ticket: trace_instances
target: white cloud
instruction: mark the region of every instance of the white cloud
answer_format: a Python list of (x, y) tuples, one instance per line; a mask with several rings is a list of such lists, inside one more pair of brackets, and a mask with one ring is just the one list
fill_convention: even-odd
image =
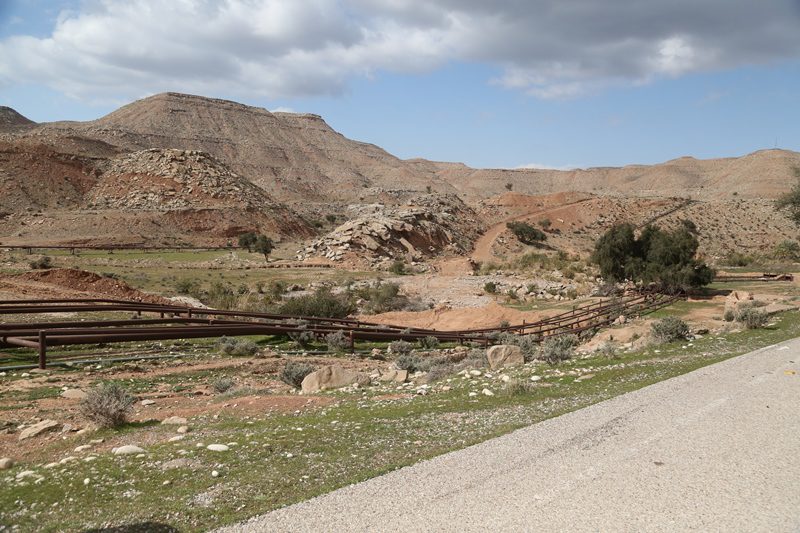
[(534, 169), (537, 170), (553, 170), (566, 171), (575, 170), (579, 168), (579, 167), (573, 165), (553, 166), (544, 164), (534, 163), (530, 163), (514, 167), (514, 170)]
[(270, 110), (271, 112), (276, 113), (296, 113), (296, 112), (293, 108), (284, 106), (281, 106), (274, 109)]
[(83, 4), (79, 11), (62, 11), (50, 36), (43, 38), (20, 35), (0, 40), (0, 84), (41, 83), (81, 99), (121, 98), (165, 90), (281, 98), (342, 93), (353, 77), (368, 77), (380, 70), (409, 73), (429, 71), (451, 61), (484, 63), (497, 66), (502, 73), (490, 82), (542, 98), (571, 98), (609, 86), (645, 83), (662, 77), (800, 57), (800, 7), (796, 0), (773, 0), (767, 3), (748, 0), (573, 0), (569, 1), (467, 0), (94, 0)]

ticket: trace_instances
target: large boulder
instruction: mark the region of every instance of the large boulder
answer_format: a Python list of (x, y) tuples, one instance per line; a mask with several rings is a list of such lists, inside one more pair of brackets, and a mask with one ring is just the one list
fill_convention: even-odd
[(357, 383), (361, 384), (365, 384), (369, 383), (369, 377), (354, 371), (349, 370), (337, 365), (325, 367), (320, 369), (307, 375), (302, 381), (301, 388), (303, 393), (311, 393), (327, 389), (334, 389)]
[(500, 368), (507, 367), (518, 366), (524, 364), (524, 358), (520, 347), (513, 345), (497, 345), (490, 347), (487, 351), (487, 357), (489, 365), (492, 370), (496, 370)]

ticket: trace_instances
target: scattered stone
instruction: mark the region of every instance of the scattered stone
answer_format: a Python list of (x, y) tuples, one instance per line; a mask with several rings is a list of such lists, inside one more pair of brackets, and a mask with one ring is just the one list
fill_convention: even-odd
[(6, 470), (12, 468), (15, 463), (13, 459), (6, 457), (2, 458), (0, 458), (0, 470)]
[(87, 393), (82, 390), (78, 389), (69, 389), (62, 391), (61, 396), (66, 399), (71, 399), (82, 400), (87, 397)]
[(183, 426), (187, 424), (187, 419), (182, 417), (172, 416), (165, 419), (160, 423), (163, 425), (176, 425)]
[(206, 447), (206, 448), (211, 451), (220, 452), (228, 451), (230, 449), (229, 446), (222, 444), (211, 444)]
[(83, 484), (86, 486), (88, 486), (91, 482), (90, 478), (86, 478), (83, 480)]
[(389, 369), (382, 371), (378, 379), (378, 380), (382, 382), (387, 382), (394, 381), (392, 382), (405, 383), (408, 379), (408, 370), (392, 369)]
[(31, 470), (24, 470), (26, 471), (19, 472), (15, 477), (16, 480), (20, 480), (36, 475), (35, 471)]
[(473, 391), (474, 392), (469, 392), (468, 396), (470, 397), (474, 397), (477, 396), (478, 393)]
[(530, 381), (535, 382), (539, 381), (543, 378), (542, 377), (538, 375), (534, 375), (530, 377)]
[(177, 435), (168, 439), (168, 442), (172, 443), (174, 442), (178, 442), (184, 439), (185, 439), (185, 435)]
[(143, 406), (147, 406), (152, 405), (156, 403), (154, 400), (148, 399), (144, 399), (146, 400), (143, 400), (139, 403)]
[(111, 449), (114, 455), (131, 455), (145, 453), (145, 450), (135, 445), (126, 445)]
[(87, 450), (88, 450), (92, 448), (92, 446), (91, 444), (87, 444), (85, 445), (81, 445), (75, 448), (73, 452), (80, 453)]
[(184, 434), (188, 433), (190, 429), (188, 425), (185, 425), (178, 427), (176, 431), (180, 434)]
[(485, 388), (482, 390), (482, 394), (486, 396), (493, 396), (495, 395), (492, 391), (487, 388)]
[(217, 470), (213, 470), (211, 473), (211, 475), (214, 479), (215, 478), (219, 477), (220, 474), (219, 473)]
[(24, 440), (28, 438), (34, 437), (44, 432), (54, 430), (60, 424), (53, 420), (48, 419), (40, 422), (21, 431), (18, 440)]
[(518, 366), (524, 364), (524, 358), (520, 347), (512, 345), (496, 345), (489, 348), (486, 355), (491, 369), (496, 370), (500, 368)]
[(479, 370), (474, 370), (474, 369), (469, 371), (469, 375), (474, 377), (478, 377), (482, 375), (482, 372)]

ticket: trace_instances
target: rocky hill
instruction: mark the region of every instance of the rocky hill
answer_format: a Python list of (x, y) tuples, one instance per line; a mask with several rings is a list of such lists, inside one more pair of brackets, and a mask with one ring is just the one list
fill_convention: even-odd
[[(50, 138), (76, 136), (100, 140), (131, 151), (153, 148), (191, 150), (202, 150), (224, 162), (234, 171), (266, 190), (279, 201), (350, 201), (364, 197), (365, 188), (393, 188), (399, 183), (412, 190), (422, 191), (435, 177), (421, 176), (402, 161), (374, 145), (354, 141), (346, 138), (331, 128), (320, 116), (311, 114), (272, 113), (264, 109), (222, 100), (175, 93), (164, 93), (131, 103), (106, 116), (91, 122), (60, 122), (41, 125), (25, 134)], [(450, 186), (441, 181), (437, 190), (454, 192)]]
[(592, 168), (567, 171), (528, 169), (516, 170), (494, 169), (473, 169), (461, 164), (414, 161), (413, 165), (425, 172), (432, 172), (458, 190), (465, 198), (476, 200), (502, 194), (510, 184), (513, 191), (528, 194), (548, 194), (557, 192), (580, 191), (598, 194), (632, 196), (688, 197), (711, 200), (719, 197), (772, 198), (785, 191), (794, 183), (796, 170), (800, 168), (800, 153), (786, 150), (763, 150), (740, 157), (704, 160), (686, 157), (655, 165), (630, 165), (618, 168)]
[(414, 263), (442, 254), (462, 255), (471, 250), (474, 243), (485, 228), (477, 214), (455, 195), (423, 195), (402, 206), (387, 206), (380, 204), (362, 207), (360, 215), (313, 242), (298, 253), (298, 260), (320, 257), (333, 261), (354, 264), (367, 264), (374, 267), (386, 267), (394, 260)]
[[(0, 108), (0, 229), (5, 241), (30, 242), (219, 242), (246, 230), (257, 229), (282, 237), (305, 238), (312, 235), (308, 221), (324, 228), (324, 220), (347, 223), (303, 251), (304, 256), (343, 257), (356, 251), (365, 258), (422, 257), (448, 249), (457, 252), (471, 246), (463, 238), (484, 224), (480, 216), (450, 202), (457, 196), (470, 206), (509, 191), (536, 195), (575, 192), (610, 198), (630, 198), (621, 214), (647, 213), (650, 200), (692, 197), (714, 212), (716, 203), (758, 199), (764, 205), (793, 184), (800, 165), (800, 153), (782, 150), (765, 150), (737, 158), (702, 160), (685, 157), (657, 165), (582, 169), (572, 171), (473, 169), (462, 164), (398, 159), (377, 146), (347, 139), (314, 114), (277, 113), (224, 100), (166, 92), (136, 101), (92, 122), (34, 123), (10, 108)], [(439, 195), (448, 207), (438, 213), (414, 206), (425, 190)], [(471, 222), (469, 231), (445, 218), (448, 211)], [(789, 229), (769, 219), (769, 210), (758, 208), (769, 220), (763, 223), (782, 230), (771, 234), (785, 235)], [(356, 236), (383, 236), (389, 232), (388, 243), (380, 239), (375, 250), (370, 240)], [(381, 229), (373, 228), (373, 219), (386, 220)]]
[(14, 131), (23, 127), (34, 125), (35, 123), (8, 106), (0, 106), (0, 132), (5, 131)]

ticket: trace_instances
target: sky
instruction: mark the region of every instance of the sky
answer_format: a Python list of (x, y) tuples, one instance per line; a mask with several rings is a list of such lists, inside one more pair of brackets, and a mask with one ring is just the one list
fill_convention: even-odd
[(800, 151), (800, 0), (40, 0), (0, 0), (0, 102), (36, 121), (95, 119), (133, 100), (168, 90), (224, 98), (273, 110), (316, 113), (345, 136), (380, 146), (399, 157), (463, 162), (476, 168), (567, 168), (656, 163), (687, 155), (700, 158), (729, 157), (775, 147)]

